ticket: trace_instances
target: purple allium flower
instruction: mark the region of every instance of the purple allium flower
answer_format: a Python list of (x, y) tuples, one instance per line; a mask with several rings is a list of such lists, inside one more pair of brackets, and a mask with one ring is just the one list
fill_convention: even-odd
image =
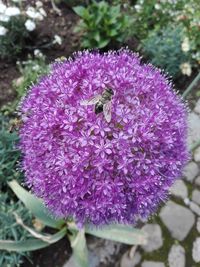
[[(79, 52), (71, 59), (53, 64), (51, 72), (30, 89), (27, 96), (23, 101), (20, 110), (24, 122), (20, 132), (20, 147), (23, 153), (22, 167), (25, 172), (26, 181), (36, 195), (42, 198), (47, 206), (55, 216), (64, 218), (71, 217), (79, 224), (90, 223), (98, 225), (114, 222), (127, 223), (134, 223), (138, 217), (146, 217), (155, 212), (161, 202), (167, 200), (169, 188), (180, 175), (183, 168), (189, 157), (186, 145), (186, 121), (187, 113), (184, 105), (173, 90), (171, 85), (164, 76), (161, 71), (148, 64), (141, 64), (139, 57), (127, 50), (121, 50), (117, 52), (109, 52), (104, 54), (87, 52)], [(111, 121), (107, 122), (103, 113), (95, 114), (94, 105), (82, 106), (81, 102), (103, 93), (107, 87), (112, 89), (114, 94), (111, 101)]]

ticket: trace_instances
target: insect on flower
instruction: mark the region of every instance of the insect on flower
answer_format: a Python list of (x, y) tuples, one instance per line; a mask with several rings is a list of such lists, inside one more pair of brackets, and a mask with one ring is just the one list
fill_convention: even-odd
[(15, 118), (15, 119), (11, 121), (9, 129), (10, 134), (11, 133), (18, 130), (22, 124), (22, 120), (18, 118)]
[(104, 90), (102, 94), (96, 95), (91, 98), (90, 99), (81, 101), (80, 104), (84, 106), (93, 105), (95, 105), (95, 114), (99, 114), (99, 113), (103, 112), (105, 118), (108, 123), (111, 121), (111, 117), (112, 97), (114, 94), (113, 90), (109, 88), (108, 88)]

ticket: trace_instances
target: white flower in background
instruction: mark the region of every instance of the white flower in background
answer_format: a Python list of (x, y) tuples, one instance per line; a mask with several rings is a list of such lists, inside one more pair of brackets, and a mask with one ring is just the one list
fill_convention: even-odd
[(53, 45), (54, 44), (56, 44), (61, 45), (62, 43), (62, 38), (58, 35), (54, 35)]
[(37, 64), (33, 66), (32, 69), (32, 70), (36, 71), (40, 70), (40, 66)]
[(10, 17), (3, 14), (0, 14), (0, 21), (3, 22), (8, 22), (10, 19)]
[(142, 8), (142, 6), (138, 4), (137, 4), (134, 6), (137, 12), (140, 12)]
[(40, 12), (36, 12), (35, 15), (35, 19), (41, 21), (45, 18), (43, 16)]
[(44, 17), (48, 16), (47, 15), (46, 11), (42, 8), (39, 8), (39, 10), (40, 14)]
[(1, 1), (0, 4), (0, 13), (3, 14), (7, 8), (6, 5), (4, 5)]
[(21, 14), (19, 13), (21, 13), (19, 8), (17, 7), (8, 7), (5, 11), (5, 15), (10, 16), (11, 17), (12, 16), (16, 16)]
[(40, 58), (44, 57), (43, 56), (42, 52), (38, 49), (35, 49), (34, 52), (34, 56)]
[(34, 7), (28, 7), (27, 11), (26, 12), (27, 16), (34, 19), (35, 17), (36, 11)]
[(39, 8), (43, 6), (43, 3), (40, 1), (36, 1), (36, 3), (35, 3), (37, 8)]
[(12, 0), (12, 2), (19, 3), (23, 0)]
[(192, 71), (190, 63), (186, 62), (187, 63), (182, 63), (180, 66), (180, 67), (182, 74), (189, 76), (191, 75)]
[(188, 52), (190, 49), (189, 41), (188, 37), (185, 37), (181, 45), (182, 51), (184, 52)]
[(160, 4), (156, 3), (155, 5), (155, 9), (158, 10), (160, 10), (161, 7)]
[(27, 14), (29, 18), (36, 20), (42, 21), (47, 14), (46, 13), (44, 9), (43, 8), (39, 8), (38, 12), (34, 7), (28, 7), (27, 12), (26, 10), (26, 14)]
[(4, 26), (0, 26), (0, 36), (4, 36), (7, 32), (8, 31)]
[(29, 19), (27, 21), (26, 19), (25, 26), (28, 31), (32, 31), (35, 30), (36, 26), (35, 22)]

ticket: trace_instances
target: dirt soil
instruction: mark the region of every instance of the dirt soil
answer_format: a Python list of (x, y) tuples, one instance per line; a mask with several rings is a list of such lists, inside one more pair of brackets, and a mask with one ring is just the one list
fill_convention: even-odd
[(21, 267), (60, 267), (64, 265), (64, 264), (69, 258), (71, 254), (71, 250), (68, 239), (67, 238), (63, 238), (63, 239), (56, 243), (51, 245), (48, 247), (41, 250), (34, 251), (31, 255), (31, 263), (30, 261), (26, 259), (22, 265)]

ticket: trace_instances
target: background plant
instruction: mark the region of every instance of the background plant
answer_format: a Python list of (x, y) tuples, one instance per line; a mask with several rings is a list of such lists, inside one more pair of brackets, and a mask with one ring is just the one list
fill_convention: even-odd
[(29, 55), (28, 59), (22, 62), (18, 61), (17, 64), (18, 69), (21, 75), (20, 77), (13, 81), (13, 88), (16, 93), (16, 97), (14, 101), (10, 103), (9, 103), (1, 108), (2, 113), (6, 115), (12, 115), (13, 117), (13, 113), (16, 109), (20, 99), (26, 92), (31, 84), (36, 83), (41, 76), (49, 71), (49, 67), (45, 60), (45, 56), (37, 49), (36, 51), (35, 49), (35, 57), (33, 57)]
[(18, 68), (20, 72), (21, 76), (21, 77), (13, 82), (13, 85), (17, 93), (17, 97), (19, 98), (23, 96), (30, 85), (37, 82), (40, 76), (45, 74), (48, 72), (49, 68), (45, 61), (45, 57), (38, 49), (36, 50), (35, 51), (35, 56), (34, 58), (30, 56), (29, 57), (26, 61), (21, 62), (17, 62)]
[(76, 32), (80, 32), (82, 36), (82, 41), (81, 45), (85, 48), (102, 48), (108, 45), (111, 41), (124, 42), (127, 38), (129, 36), (132, 25), (132, 21), (130, 16), (122, 10), (122, 6), (120, 4), (114, 5), (109, 4), (105, 1), (95, 2), (97, 1), (92, 1), (87, 7), (79, 6), (73, 8), (76, 13), (81, 17), (81, 19), (78, 25), (75, 29)]
[(151, 63), (163, 69), (175, 78), (181, 74), (181, 70), (180, 67), (183, 63), (188, 61), (189, 54), (182, 51), (181, 45), (183, 41), (183, 35), (184, 37), (183, 28), (180, 26), (175, 27), (169, 26), (161, 30), (158, 28), (150, 32), (147, 38), (143, 41), (142, 45), (145, 55), (150, 59)]
[[(199, 1), (197, 0), (193, 0), (189, 1), (185, 0), (179, 1), (163, 0), (159, 1), (155, 0), (152, 1), (148, 0), (138, 0), (134, 6), (135, 13), (133, 17), (135, 23), (133, 29), (133, 34), (141, 43), (138, 48), (139, 50), (146, 42), (146, 40), (150, 38), (149, 36), (155, 35), (155, 32), (164, 32), (167, 25), (172, 25), (181, 27), (184, 33), (184, 37), (188, 38), (189, 44), (189, 52), (187, 55), (187, 63), (194, 67), (198, 67), (200, 60), (200, 55), (199, 51), (200, 47), (200, 43), (199, 18), (200, 18)], [(151, 30), (153, 32), (151, 35)], [(178, 65), (178, 63), (175, 64)]]
[(22, 50), (26, 43), (26, 39), (29, 37), (29, 33), (26, 29), (24, 24), (26, 19), (23, 15), (19, 15), (19, 16), (12, 16), (8, 22), (0, 22), (0, 25), (6, 29), (6, 33), (5, 34), (0, 36), (0, 57), (4, 58), (7, 57), (11, 58), (12, 57), (16, 57)]
[(8, 181), (13, 179), (14, 178), (21, 182), (22, 178), (22, 174), (16, 171), (18, 161), (20, 156), (20, 154), (17, 148), (15, 147), (18, 140), (18, 136), (16, 132), (14, 131), (13, 133), (9, 133), (10, 124), (9, 123), (9, 119), (1, 115), (0, 120), (0, 190), (3, 191), (1, 190), (7, 191), (7, 183)]
[(36, 7), (29, 6), (27, 9), (23, 6), (21, 1), (7, 5), (4, 5), (1, 1), (0, 6), (0, 58), (8, 58), (13, 59), (23, 51), (27, 46), (28, 41), (32, 40), (34, 36), (32, 32), (36, 29), (36, 25), (39, 21), (43, 20), (46, 15), (45, 11), (42, 7), (42, 2), (38, 1), (36, 3)]
[[(14, 202), (10, 199), (7, 194), (3, 193), (0, 193), (0, 204), (1, 202), (0, 209), (0, 240), (4, 240), (8, 239), (10, 240), (14, 240), (15, 242), (22, 241), (30, 237), (30, 234), (22, 227), (16, 222), (15, 215), (13, 214), (16, 214), (21, 217), (23, 217), (23, 221), (27, 224), (31, 224), (32, 218), (32, 217), (29, 211), (25, 208), (24, 207), (20, 201)], [(20, 266), (23, 261), (23, 257), (27, 257), (29, 256), (29, 252), (18, 252), (1, 250), (0, 257), (0, 266), (3, 267), (9, 267), (7, 266), (13, 267)]]

